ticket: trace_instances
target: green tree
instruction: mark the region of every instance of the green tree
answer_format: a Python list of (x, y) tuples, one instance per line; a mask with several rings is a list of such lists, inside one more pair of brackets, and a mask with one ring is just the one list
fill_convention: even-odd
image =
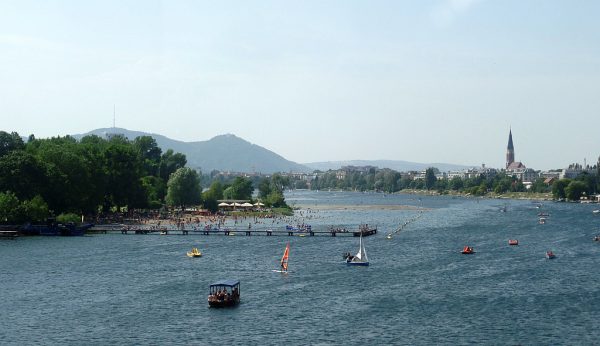
[(555, 181), (552, 186), (552, 193), (554, 198), (557, 199), (565, 199), (566, 195), (565, 188), (570, 184), (571, 180), (569, 179), (561, 179)]
[(133, 144), (134, 147), (140, 156), (143, 163), (143, 167), (145, 175), (158, 176), (158, 173), (161, 161), (162, 150), (158, 146), (156, 141), (153, 137), (149, 136), (139, 136), (134, 139)]
[(178, 153), (174, 153), (173, 149), (169, 149), (162, 155), (159, 168), (159, 176), (165, 181), (169, 181), (170, 175), (179, 169), (185, 167), (187, 160), (184, 154)]
[(244, 177), (236, 177), (231, 186), (227, 189), (231, 189), (229, 193), (230, 199), (243, 200), (247, 200), (251, 199), (252, 195), (254, 188), (253, 190), (252, 182), (248, 179)]
[(21, 137), (19, 136), (17, 132), (8, 133), (4, 131), (0, 131), (0, 157), (5, 155), (12, 151), (17, 150), (23, 150), (25, 146), (23, 141)]
[(16, 222), (20, 217), (19, 213), (20, 201), (14, 193), (10, 192), (0, 192), (0, 223), (11, 223)]
[(574, 180), (569, 183), (564, 189), (565, 193), (567, 199), (574, 201), (579, 200), (581, 196), (585, 193), (588, 187), (584, 182)]
[(202, 194), (202, 198), (204, 205), (204, 207), (212, 212), (216, 212), (218, 209), (218, 200), (223, 199), (223, 188), (222, 184), (218, 181), (214, 181), (209, 188), (209, 189)]
[(462, 189), (464, 185), (463, 179), (461, 177), (457, 176), (456, 176), (449, 180), (449, 182), (448, 187), (453, 190), (458, 191)]
[(22, 213), (25, 217), (26, 221), (33, 222), (42, 222), (48, 218), (50, 214), (48, 206), (41, 196), (37, 195), (33, 199), (24, 201), (21, 205)]
[(428, 191), (429, 190), (435, 187), (435, 184), (437, 179), (435, 173), (435, 169), (431, 167), (429, 168), (427, 168), (425, 174), (425, 187)]
[(32, 155), (24, 151), (12, 151), (0, 158), (0, 191), (11, 191), (20, 199), (29, 199), (40, 193), (47, 186), (47, 182), (45, 173), (46, 167), (41, 163)]
[(190, 205), (199, 204), (201, 201), (201, 192), (200, 179), (198, 173), (191, 168), (183, 167), (174, 172), (171, 176), (167, 184), (167, 195), (166, 199), (168, 204), (172, 206), (179, 206), (183, 211), (186, 205)]
[(134, 148), (127, 142), (122, 142), (113, 138), (109, 143), (104, 153), (104, 167), (107, 177), (106, 194), (110, 199), (111, 204), (116, 207), (140, 205), (144, 204), (143, 197), (143, 190), (141, 178), (142, 174), (142, 165), (138, 155)]

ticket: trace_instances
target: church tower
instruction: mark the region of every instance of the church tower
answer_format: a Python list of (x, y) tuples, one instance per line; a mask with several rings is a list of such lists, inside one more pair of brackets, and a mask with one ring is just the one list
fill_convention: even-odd
[(514, 162), (514, 149), (512, 137), (512, 132), (513, 131), (509, 130), (509, 136), (507, 149), (506, 156), (506, 167), (508, 170), (509, 165)]

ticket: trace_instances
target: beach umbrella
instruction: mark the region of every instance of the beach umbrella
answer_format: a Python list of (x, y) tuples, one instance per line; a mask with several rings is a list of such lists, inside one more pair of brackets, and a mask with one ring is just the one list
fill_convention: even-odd
[(252, 207), (254, 206), (250, 203), (246, 202), (247, 203), (244, 203), (240, 206), (245, 207)]
[(221, 207), (227, 207), (231, 206), (227, 203), (223, 202), (221, 203), (219, 203), (218, 206)]

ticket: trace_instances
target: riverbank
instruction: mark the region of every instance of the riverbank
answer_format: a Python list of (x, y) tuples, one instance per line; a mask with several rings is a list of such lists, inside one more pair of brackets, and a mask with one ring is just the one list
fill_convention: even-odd
[(445, 195), (467, 197), (475, 197), (495, 199), (508, 199), (531, 200), (538, 200), (549, 201), (554, 200), (551, 193), (518, 192), (510, 192), (503, 194), (497, 194), (493, 192), (490, 192), (485, 195), (478, 196), (468, 193), (451, 190), (441, 193), (437, 191), (431, 190), (404, 189), (397, 193), (404, 193), (418, 195), (423, 195), (436, 196)]

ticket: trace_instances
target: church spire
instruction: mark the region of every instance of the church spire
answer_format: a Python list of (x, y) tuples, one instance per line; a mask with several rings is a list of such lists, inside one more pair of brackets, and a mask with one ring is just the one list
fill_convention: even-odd
[(510, 129), (509, 132), (509, 136), (507, 149), (506, 156), (506, 167), (507, 169), (510, 165), (510, 164), (514, 162), (514, 149), (512, 137), (512, 129)]

